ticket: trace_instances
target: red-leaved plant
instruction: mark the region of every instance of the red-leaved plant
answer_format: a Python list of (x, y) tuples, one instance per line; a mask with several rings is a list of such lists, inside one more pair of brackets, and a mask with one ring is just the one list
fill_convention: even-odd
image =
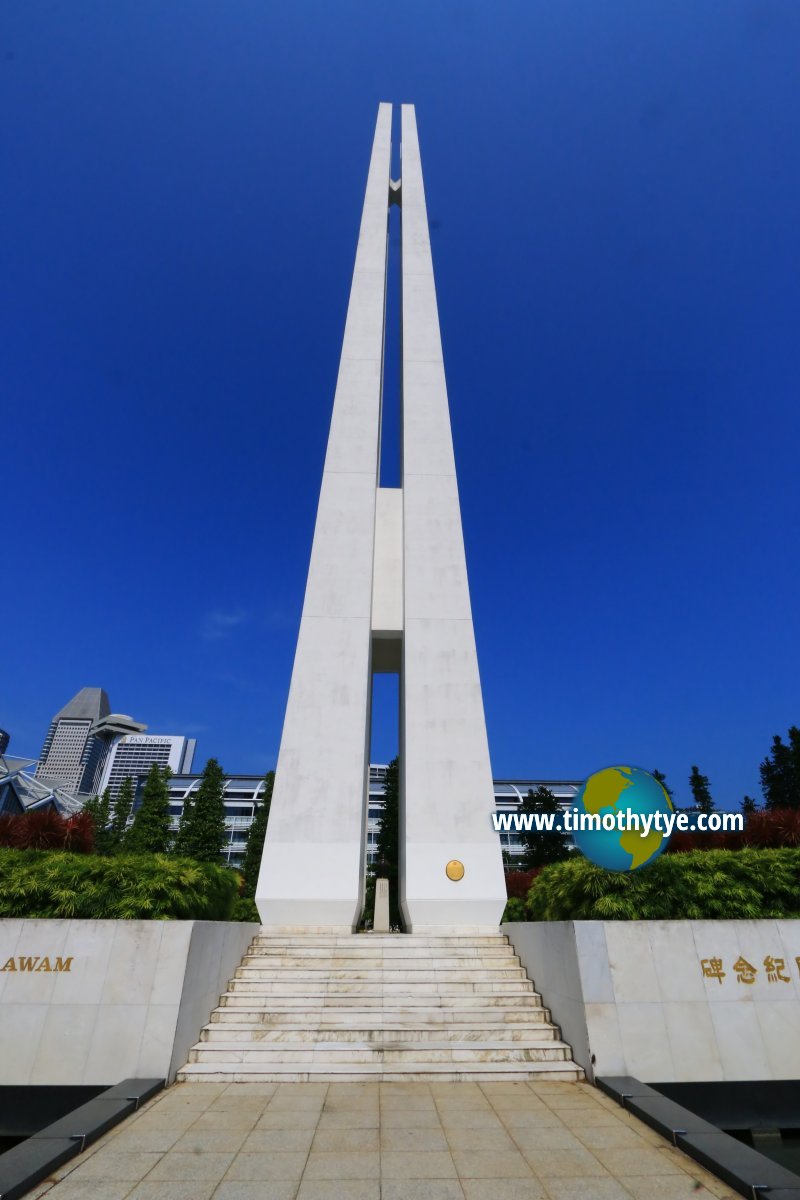
[(770, 810), (759, 810), (746, 817), (744, 832), (693, 833), (676, 831), (670, 840), (668, 852), (679, 853), (697, 850), (738, 850), (748, 847), (771, 849), (800, 846), (800, 809), (774, 809)]
[(506, 870), (505, 875), (507, 894), (508, 898), (518, 898), (524, 900), (527, 896), (533, 880), (541, 872), (542, 866), (527, 871), (519, 870)]
[(94, 847), (94, 825), (90, 814), (81, 812), (68, 817), (63, 817), (51, 808), (17, 815), (11, 814), (0, 814), (0, 847), (24, 850), (32, 849), (45, 850), (61, 849), (75, 853), (91, 853)]

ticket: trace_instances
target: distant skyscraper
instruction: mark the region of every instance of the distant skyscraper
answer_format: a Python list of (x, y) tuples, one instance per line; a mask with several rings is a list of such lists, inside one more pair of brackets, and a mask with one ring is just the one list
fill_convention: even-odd
[(36, 773), (37, 777), (56, 781), (69, 791), (75, 793), (96, 793), (102, 776), (110, 748), (125, 734), (140, 733), (148, 727), (123, 714), (111, 714), (108, 695), (102, 688), (83, 688), (53, 718), (46, 736)]
[(134, 781), (148, 773), (153, 763), (157, 763), (161, 768), (169, 767), (173, 774), (191, 774), (197, 739), (173, 735), (151, 735), (129, 734), (116, 739), (107, 756), (102, 774), (96, 790), (102, 793), (108, 786), (113, 799), (117, 798), (120, 786), (127, 776)]
[(0, 754), (4, 754), (8, 747), (10, 740), (10, 734), (4, 730), (0, 729)]

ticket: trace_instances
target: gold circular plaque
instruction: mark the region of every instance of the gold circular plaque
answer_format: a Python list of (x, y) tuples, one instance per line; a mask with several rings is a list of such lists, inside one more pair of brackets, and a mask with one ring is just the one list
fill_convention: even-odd
[(446, 866), (446, 874), (449, 879), (453, 881), (459, 881), (464, 877), (465, 871), (463, 863), (458, 860), (451, 860)]

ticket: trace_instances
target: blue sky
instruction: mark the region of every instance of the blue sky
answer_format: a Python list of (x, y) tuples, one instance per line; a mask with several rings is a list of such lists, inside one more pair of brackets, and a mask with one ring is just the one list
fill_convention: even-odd
[[(579, 778), (610, 762), (659, 766), (684, 801), (690, 764), (699, 763), (722, 806), (758, 790), (758, 765), (774, 733), (800, 721), (798, 514), (799, 105), (800, 6), (793, 0), (538, 0), (396, 4), (183, 0), (5, 0), (0, 38), (2, 217), (0, 426), (4, 560), (0, 718), (17, 753), (37, 754), (50, 716), (82, 685), (104, 685), (114, 705), (159, 731), (196, 734), (200, 761), (214, 753), (228, 770), (259, 771), (275, 764), (299, 618), (376, 105), (381, 99), (417, 104), (479, 656), (495, 774)], [(377, 721), (374, 756), (394, 751), (390, 708)]]

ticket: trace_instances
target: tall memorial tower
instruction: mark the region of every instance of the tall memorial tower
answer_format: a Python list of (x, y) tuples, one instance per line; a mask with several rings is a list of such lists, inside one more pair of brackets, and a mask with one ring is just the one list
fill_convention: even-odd
[[(374, 672), (397, 672), (400, 679), (400, 902), (408, 932), (498, 927), (506, 898), (500, 843), (492, 824), (493, 786), (471, 611), (415, 111), (410, 104), (401, 108), (401, 180), (390, 179), (392, 105), (379, 105), (304, 602), (256, 900), (265, 927), (297, 927), (351, 931), (359, 921), (363, 902), (372, 680)], [(387, 275), (389, 208), (401, 206), (402, 486), (379, 487)]]

